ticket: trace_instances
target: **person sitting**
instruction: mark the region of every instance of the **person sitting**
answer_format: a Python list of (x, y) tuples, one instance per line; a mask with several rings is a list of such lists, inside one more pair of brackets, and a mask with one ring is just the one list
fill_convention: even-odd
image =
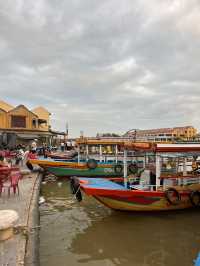
[(38, 158), (35, 150), (30, 150), (27, 156), (27, 159), (37, 159)]

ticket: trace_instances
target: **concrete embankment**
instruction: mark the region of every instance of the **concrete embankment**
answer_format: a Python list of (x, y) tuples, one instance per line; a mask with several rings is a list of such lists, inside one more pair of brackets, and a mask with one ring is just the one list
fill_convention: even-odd
[(4, 210), (8, 209), (15, 210), (19, 214), (19, 218), (18, 222), (15, 227), (15, 233), (13, 238), (7, 240), (0, 243), (0, 265), (3, 266), (10, 265), (8, 266), (29, 265), (34, 266), (39, 265), (39, 245), (38, 241), (39, 229), (39, 217), (38, 202), (40, 187), (41, 180), (41, 176), (37, 173), (29, 173), (31, 174), (24, 175), (22, 180), (20, 181), (19, 185), (20, 195), (15, 195), (11, 192), (10, 198), (5, 190), (0, 197), (0, 210)]

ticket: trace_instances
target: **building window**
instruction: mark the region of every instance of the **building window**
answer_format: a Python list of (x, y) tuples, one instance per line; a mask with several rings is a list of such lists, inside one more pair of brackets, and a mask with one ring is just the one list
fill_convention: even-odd
[(14, 128), (26, 128), (26, 117), (24, 116), (13, 116), (15, 115), (11, 116), (11, 127)]
[(34, 119), (33, 118), (32, 123), (33, 128), (36, 128), (36, 119)]

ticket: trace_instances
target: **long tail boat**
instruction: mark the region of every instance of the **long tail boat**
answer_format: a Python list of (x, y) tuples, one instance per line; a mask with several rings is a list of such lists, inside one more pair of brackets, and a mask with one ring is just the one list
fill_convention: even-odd
[(48, 156), (49, 157), (53, 159), (62, 160), (74, 160), (74, 157), (75, 159), (78, 153), (74, 150), (70, 150), (70, 151), (61, 152), (57, 152), (49, 153)]
[[(121, 139), (118, 141), (114, 140), (92, 140), (82, 139), (76, 142), (79, 144), (78, 148), (77, 161), (58, 160), (52, 159), (31, 159), (28, 161), (28, 165), (31, 169), (33, 165), (38, 165), (44, 169), (48, 172), (53, 174), (58, 177), (70, 177), (74, 176), (95, 177), (118, 177), (123, 175), (123, 156), (119, 152), (119, 147), (125, 143)], [(136, 158), (132, 156), (130, 161), (128, 163), (128, 173), (133, 174), (142, 172), (144, 166), (135, 164)], [(95, 155), (98, 159), (89, 159), (89, 152), (92, 147), (95, 147), (95, 144), (98, 148), (99, 158), (96, 153)], [(113, 155), (103, 155), (103, 148), (107, 145), (112, 146), (114, 151)], [(85, 160), (81, 160), (81, 151), (83, 152), (82, 147), (84, 144)], [(91, 155), (94, 156), (94, 154)]]
[[(155, 179), (152, 181), (140, 177), (138, 183), (129, 181), (126, 170), (124, 172), (124, 181), (121, 183), (116, 183), (110, 180), (106, 180), (101, 178), (78, 178), (79, 182), (76, 192), (78, 192), (79, 188), (88, 195), (93, 197), (106, 206), (114, 210), (133, 211), (159, 211), (176, 210), (196, 207), (196, 208), (200, 207), (200, 171), (198, 165), (198, 154), (200, 157), (200, 144), (156, 144), (150, 147), (154, 150), (155, 158)], [(187, 162), (191, 160), (196, 166), (189, 172), (187, 172)], [(152, 165), (146, 165), (151, 169), (152, 169)], [(182, 169), (178, 166), (183, 163)], [(125, 170), (127, 166), (125, 162), (124, 168)], [(170, 172), (170, 166), (172, 171)]]
[[(50, 159), (30, 159), (27, 164), (31, 169), (33, 164), (34, 165), (38, 165), (48, 172), (58, 177), (71, 177), (75, 176), (94, 177), (118, 177), (122, 175), (123, 175), (123, 163), (121, 162), (116, 163), (116, 162), (105, 163), (97, 161), (93, 159), (83, 162), (81, 162), (57, 161)], [(128, 166), (128, 170), (129, 174), (133, 174), (137, 172), (139, 173), (143, 171), (143, 168), (138, 166), (133, 163), (130, 162)]]

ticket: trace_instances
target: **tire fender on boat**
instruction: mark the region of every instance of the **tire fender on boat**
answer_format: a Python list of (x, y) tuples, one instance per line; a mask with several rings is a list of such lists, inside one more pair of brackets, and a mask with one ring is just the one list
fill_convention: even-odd
[(191, 202), (194, 207), (200, 207), (200, 192), (198, 191), (192, 191), (189, 196)]
[(95, 159), (89, 159), (87, 163), (87, 167), (90, 169), (95, 169), (97, 167), (97, 163)]
[(116, 164), (114, 167), (114, 172), (117, 174), (122, 174), (123, 170), (123, 166), (120, 164)]
[(136, 174), (138, 171), (138, 167), (136, 163), (132, 163), (128, 165), (128, 169), (131, 174)]
[(165, 192), (165, 196), (168, 202), (172, 205), (176, 205), (180, 202), (181, 198), (181, 197), (178, 191), (174, 188), (168, 188)]

